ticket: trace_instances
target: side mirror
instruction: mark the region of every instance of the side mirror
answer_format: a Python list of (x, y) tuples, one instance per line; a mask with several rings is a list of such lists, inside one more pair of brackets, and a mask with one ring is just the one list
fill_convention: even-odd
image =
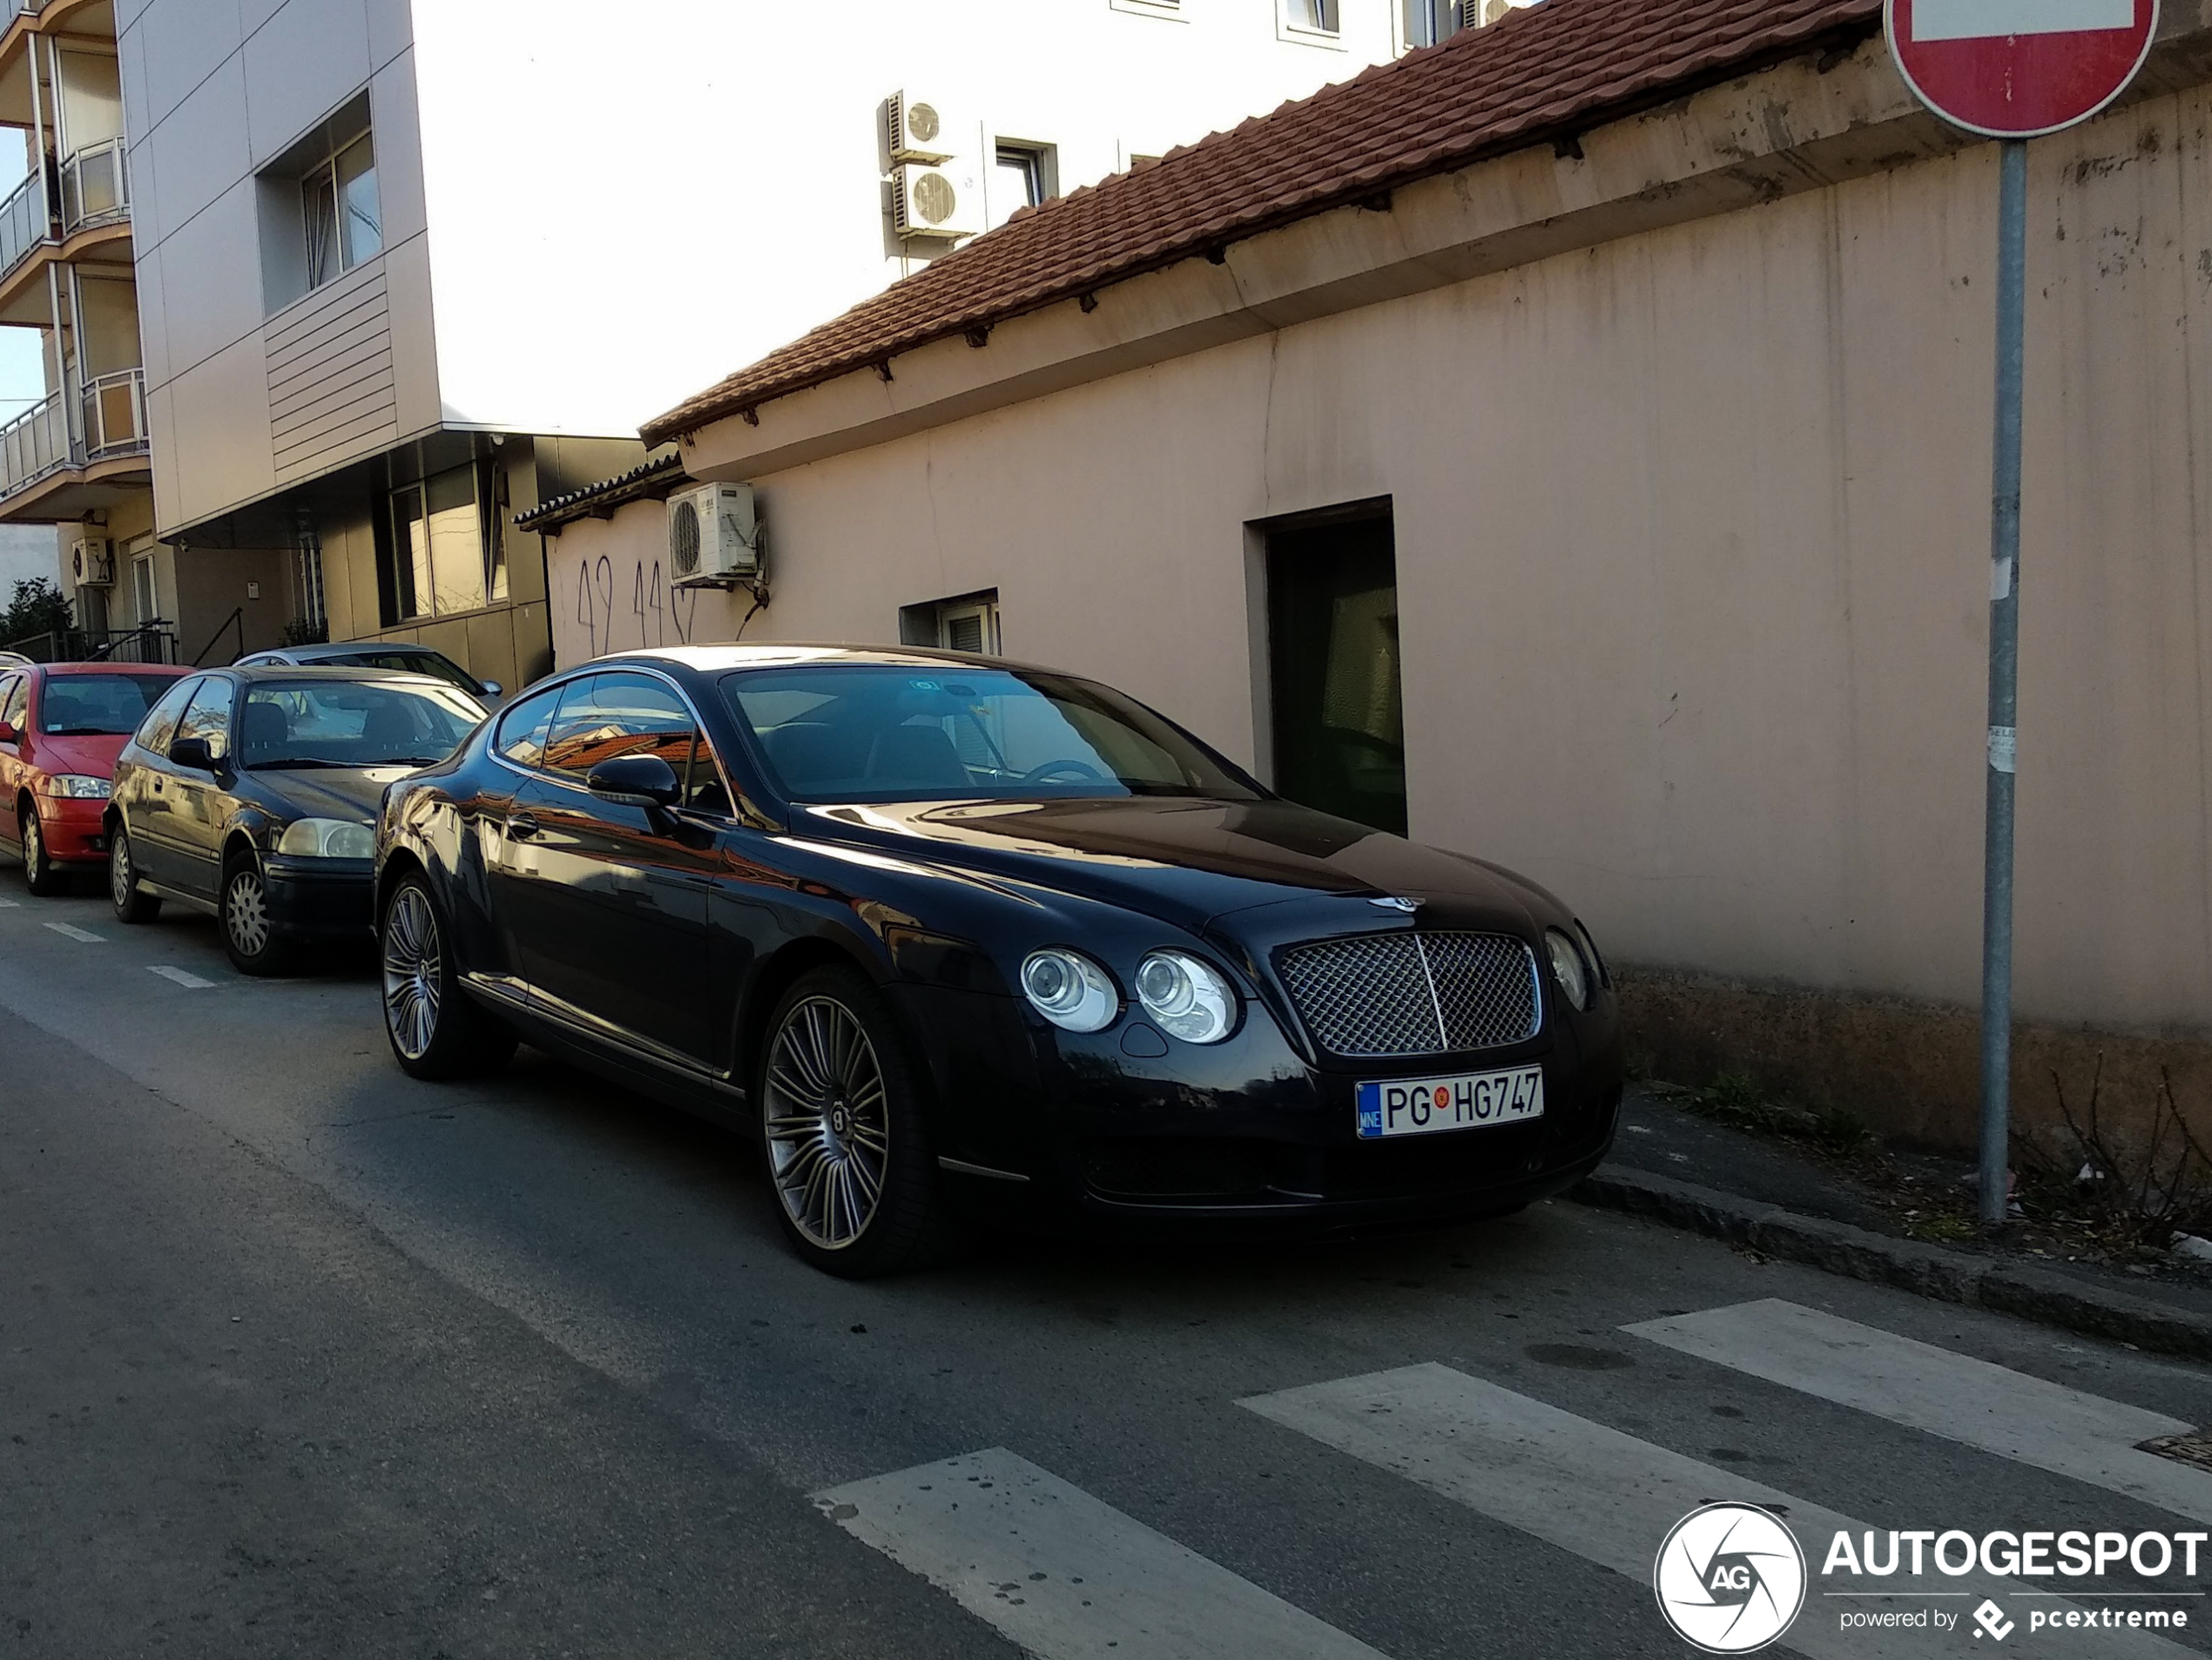
[(495, 698), (503, 695), (502, 684), (495, 680), (483, 680), (479, 682), (480, 687), (483, 695)]
[(174, 739), (168, 749), (168, 759), (180, 767), (212, 773), (217, 770), (216, 762), (205, 739), (195, 737), (185, 737)]
[(588, 775), (585, 786), (594, 796), (614, 804), (649, 809), (668, 808), (678, 803), (683, 788), (673, 769), (665, 760), (656, 755), (637, 754), (612, 758), (594, 767)]

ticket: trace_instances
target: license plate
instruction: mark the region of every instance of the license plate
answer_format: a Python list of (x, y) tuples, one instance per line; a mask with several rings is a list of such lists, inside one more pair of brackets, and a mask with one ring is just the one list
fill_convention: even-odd
[(1492, 1126), (1541, 1117), (1544, 1112), (1542, 1069), (1534, 1065), (1486, 1074), (1362, 1083), (1357, 1086), (1358, 1135), (1364, 1140)]

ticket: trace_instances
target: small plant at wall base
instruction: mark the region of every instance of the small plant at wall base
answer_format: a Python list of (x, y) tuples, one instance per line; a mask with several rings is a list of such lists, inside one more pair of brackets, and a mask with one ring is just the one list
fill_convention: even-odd
[(282, 636), (281, 644), (291, 646), (323, 644), (328, 641), (327, 624), (304, 618), (296, 618), (286, 625)]
[(46, 636), (65, 634), (75, 626), (71, 602), (56, 583), (40, 577), (17, 581), (6, 610), (0, 612), (0, 647)]
[(2170, 1075), (2162, 1068), (2146, 1127), (2126, 1131), (2106, 1124), (2102, 1112), (2101, 1052), (2079, 1118), (2055, 1070), (2051, 1078), (2062, 1128), (2014, 1134), (2013, 1144), (2025, 1205), (2080, 1218), (2115, 1248), (2162, 1250), (2182, 1233), (2202, 1235), (2212, 1225), (2212, 1162), (2177, 1105)]

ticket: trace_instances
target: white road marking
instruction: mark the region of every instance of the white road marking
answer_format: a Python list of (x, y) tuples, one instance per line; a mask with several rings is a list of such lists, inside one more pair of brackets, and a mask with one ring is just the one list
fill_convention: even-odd
[(43, 924), (47, 928), (69, 938), (81, 942), (96, 943), (105, 942), (105, 937), (64, 922), (50, 921)]
[(1040, 1660), (1112, 1656), (1121, 1660), (1381, 1660), (1380, 1653), (1004, 1448), (994, 1448), (853, 1483), (816, 1495), (815, 1501), (846, 1530), (924, 1577)]
[(1914, 0), (1912, 30), (1914, 42), (1975, 39), (2133, 28), (2135, 24), (2135, 0)]
[(203, 977), (180, 968), (165, 965), (148, 965), (150, 972), (187, 989), (212, 989), (219, 982)]
[(19, 902), (10, 899), (0, 898), (0, 908), (19, 908)]
[(1782, 1300), (1768, 1299), (1622, 1328), (1649, 1340), (1811, 1395), (2136, 1499), (2200, 1522), (2212, 1522), (2212, 1474), (2138, 1449), (2135, 1443), (2194, 1427), (2173, 1419)]
[[(1714, 1500), (1754, 1503), (1781, 1512), (1807, 1555), (1810, 1595), (1781, 1645), (1818, 1660), (1927, 1659), (1930, 1632), (1912, 1630), (1841, 1629), (1840, 1612), (1869, 1602), (1824, 1598), (1820, 1569), (1835, 1532), (1850, 1532), (1856, 1545), (1867, 1527), (1860, 1522), (1438, 1364), (1426, 1364), (1252, 1398), (1239, 1403), (1264, 1416), (1649, 1588), (1655, 1555), (1668, 1531), (1691, 1510)], [(1903, 1570), (1878, 1582), (1905, 1600), (1871, 1605), (1912, 1608), (1914, 1599), (1955, 1593), (1966, 1582), (1977, 1596), (2010, 1596), (2040, 1588), (1981, 1574), (1965, 1582), (1931, 1572), (1917, 1577)], [(2178, 1660), (2194, 1651), (2142, 1631), (2099, 1631), (2099, 1652)], [(1946, 1521), (1913, 1499), (1913, 1513), (1888, 1525), (1941, 1528)], [(1937, 1605), (1968, 1609), (1966, 1601)]]

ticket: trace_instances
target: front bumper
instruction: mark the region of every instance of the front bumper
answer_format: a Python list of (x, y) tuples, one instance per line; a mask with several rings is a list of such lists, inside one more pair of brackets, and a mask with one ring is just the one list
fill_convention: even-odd
[(262, 875), (273, 926), (288, 935), (312, 937), (374, 937), (374, 865), (372, 860), (303, 859), (273, 856), (266, 860)]
[(102, 820), (109, 803), (105, 799), (39, 796), (36, 805), (48, 854), (56, 863), (76, 866), (105, 863), (109, 850)]
[[(1294, 1049), (1266, 1012), (1254, 1007), (1238, 1034), (1217, 1047), (1135, 1041), (1163, 1055), (1133, 1054), (1124, 1039), (1146, 1023), (1128, 1016), (1104, 1033), (1081, 1038), (1043, 1027), (1017, 999), (909, 986), (901, 994), (937, 1084), (936, 1142), (954, 1200), (980, 1217), (1035, 1231), (1077, 1233), (1305, 1233), (1445, 1223), (1514, 1210), (1571, 1185), (1604, 1157), (1615, 1134), (1623, 1081), (1610, 995), (1588, 1016), (1555, 1016), (1532, 1043), (1487, 1053), (1351, 1066), (1318, 1063)], [(1420, 1136), (1363, 1141), (1357, 1134), (1356, 1085), (1364, 1079), (1483, 1072), (1532, 1064), (1543, 1068), (1546, 1110), (1541, 1119)]]

